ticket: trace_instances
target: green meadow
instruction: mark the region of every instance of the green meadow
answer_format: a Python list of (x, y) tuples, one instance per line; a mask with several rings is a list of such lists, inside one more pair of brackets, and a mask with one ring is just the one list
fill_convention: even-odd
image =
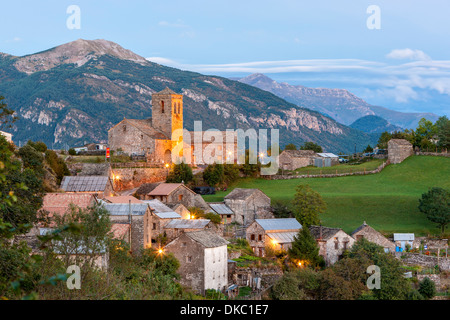
[(341, 228), (346, 232), (351, 232), (365, 221), (374, 228), (388, 235), (395, 232), (410, 232), (418, 235), (437, 234), (440, 230), (418, 210), (418, 201), (422, 194), (432, 187), (439, 187), (450, 189), (450, 159), (442, 157), (422, 156), (412, 156), (400, 164), (387, 166), (381, 173), (368, 175), (327, 178), (311, 178), (282, 180), (244, 179), (240, 180), (226, 191), (221, 191), (213, 195), (204, 196), (206, 201), (222, 201), (224, 196), (236, 187), (245, 188), (258, 188), (267, 194), (273, 200), (290, 202), (294, 196), (296, 187), (301, 184), (308, 184), (315, 190), (321, 194), (327, 204), (327, 212), (321, 215), (322, 222), (324, 226)]

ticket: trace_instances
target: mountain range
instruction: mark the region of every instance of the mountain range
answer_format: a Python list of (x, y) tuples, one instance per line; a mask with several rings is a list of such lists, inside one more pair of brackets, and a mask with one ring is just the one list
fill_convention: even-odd
[(374, 115), (382, 118), (394, 125), (404, 128), (416, 128), (418, 123), (421, 118), (426, 118), (434, 122), (438, 119), (438, 115), (431, 113), (407, 113), (391, 110), (383, 107), (371, 105), (362, 99), (344, 89), (312, 88), (299, 85), (293, 85), (283, 82), (278, 82), (270, 78), (263, 74), (258, 73), (236, 80), (270, 92), (288, 101), (303, 107), (317, 111), (332, 118), (338, 122), (346, 125), (350, 125), (360, 118), (369, 115)]
[(342, 124), (324, 114), (285, 100), (272, 93), (241, 82), (217, 76), (209, 76), (193, 72), (181, 70), (153, 63), (113, 42), (102, 40), (85, 40), (81, 39), (41, 52), (20, 57), (0, 53), (0, 95), (5, 96), (7, 105), (21, 118), (12, 127), (13, 138), (16, 144), (32, 140), (41, 140), (56, 149), (66, 145), (74, 146), (89, 142), (103, 142), (107, 140), (107, 130), (124, 118), (144, 119), (151, 116), (151, 94), (167, 87), (184, 95), (184, 122), (187, 129), (192, 131), (194, 120), (203, 120), (203, 130), (211, 128), (220, 129), (276, 128), (280, 130), (280, 146), (290, 143), (299, 145), (307, 141), (317, 142), (328, 152), (350, 152), (376, 143), (378, 135), (368, 134)]

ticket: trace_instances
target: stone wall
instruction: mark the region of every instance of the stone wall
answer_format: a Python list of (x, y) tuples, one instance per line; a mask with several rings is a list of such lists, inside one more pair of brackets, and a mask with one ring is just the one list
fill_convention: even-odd
[(108, 131), (108, 140), (109, 146), (111, 150), (116, 151), (120, 149), (126, 154), (130, 155), (133, 153), (139, 154), (148, 153), (153, 153), (155, 148), (155, 140), (142, 132), (142, 131), (127, 122), (127, 120), (122, 121)]
[[(415, 265), (432, 268), (438, 265), (438, 258), (435, 256), (431, 256), (420, 254), (404, 252), (398, 253), (396, 251), (395, 256), (403, 262), (404, 264)], [(439, 266), (441, 270), (446, 271), (450, 270), (450, 258), (439, 257)]]
[(194, 292), (204, 293), (205, 282), (204, 275), (205, 269), (204, 248), (200, 244), (184, 234), (174, 241), (165, 246), (165, 251), (169, 253), (173, 253), (176, 259), (180, 262), (180, 266), (177, 272), (181, 276), (180, 283), (192, 288)]
[(136, 188), (145, 183), (162, 182), (166, 180), (169, 170), (165, 168), (115, 168), (111, 170), (111, 174), (120, 178), (114, 180), (114, 185), (115, 191), (118, 191)]
[(423, 279), (428, 278), (435, 283), (437, 289), (441, 289), (441, 278), (440, 274), (428, 274), (422, 275), (418, 274), (417, 277), (418, 281), (422, 281)]
[(376, 169), (370, 171), (350, 172), (345, 173), (329, 174), (314, 174), (292, 175), (273, 175), (261, 176), (262, 178), (270, 180), (285, 180), (289, 179), (310, 178), (327, 178), (340, 177), (347, 176), (362, 175), (379, 173), (380, 172), (384, 169), (387, 164), (385, 161), (383, 164), (382, 164)]
[(393, 164), (397, 164), (403, 162), (405, 159), (414, 154), (413, 147), (411, 143), (404, 139), (391, 139), (388, 143), (388, 158), (390, 163)]

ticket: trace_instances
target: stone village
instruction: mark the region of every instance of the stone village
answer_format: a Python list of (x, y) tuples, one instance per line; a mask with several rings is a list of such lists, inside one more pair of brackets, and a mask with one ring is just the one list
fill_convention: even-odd
[[(113, 164), (99, 165), (93, 169), (87, 164), (81, 167), (77, 175), (63, 177), (58, 193), (46, 193), (41, 211), (50, 215), (63, 215), (72, 204), (84, 209), (94, 204), (100, 204), (109, 212), (114, 236), (127, 242), (133, 254), (138, 254), (142, 248), (157, 248), (161, 254), (173, 254), (180, 263), (180, 283), (200, 294), (205, 294), (207, 289), (214, 289), (233, 297), (240, 286), (248, 286), (257, 291), (269, 287), (282, 273), (281, 268), (241, 268), (234, 259), (238, 259), (240, 254), (227, 249), (231, 239), (239, 238), (246, 239), (256, 257), (265, 257), (268, 250), (286, 250), (290, 248), (294, 238), (303, 227), (295, 218), (275, 218), (272, 212), (271, 199), (259, 189), (236, 188), (225, 197), (223, 202), (206, 202), (201, 196), (182, 183), (165, 183), (169, 168), (172, 164), (174, 149), (181, 158), (184, 153), (196, 154), (198, 147), (204, 152), (211, 143), (189, 144), (183, 138), (184, 132), (178, 140), (172, 140), (173, 131), (183, 129), (183, 96), (167, 88), (152, 95), (152, 119), (124, 119), (108, 130), (108, 146), (113, 153), (144, 158), (149, 166), (136, 173), (138, 169), (117, 166)], [(395, 233), (393, 239), (389, 239), (361, 220), (361, 225), (349, 235), (341, 229), (314, 225), (309, 228), (319, 247), (319, 252), (327, 265), (332, 265), (357, 241), (364, 238), (383, 247), (386, 252), (399, 253), (407, 247), (419, 247), (415, 234)], [(284, 150), (277, 160), (280, 168), (290, 170), (319, 163), (323, 165), (333, 165), (337, 160), (337, 156), (330, 154), (318, 154), (313, 151), (290, 151)], [(414, 153), (412, 147), (406, 140), (394, 139), (389, 142), (389, 163), (399, 163)], [(215, 223), (209, 219), (195, 218), (189, 210), (192, 206), (220, 216), (221, 223)], [(232, 136), (232, 148), (217, 155), (217, 160), (237, 161), (237, 138)], [(108, 268), (108, 252), (100, 252), (96, 261), (99, 268)], [(30, 236), (45, 234), (50, 229), (36, 224)], [(448, 270), (450, 265), (447, 261), (442, 261), (442, 267)], [(159, 240), (163, 234), (167, 238), (163, 246)]]

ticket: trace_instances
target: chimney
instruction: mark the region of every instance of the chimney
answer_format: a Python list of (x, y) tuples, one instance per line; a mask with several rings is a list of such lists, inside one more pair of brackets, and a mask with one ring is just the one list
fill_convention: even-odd
[(322, 240), (322, 225), (320, 225), (319, 230), (319, 240)]

